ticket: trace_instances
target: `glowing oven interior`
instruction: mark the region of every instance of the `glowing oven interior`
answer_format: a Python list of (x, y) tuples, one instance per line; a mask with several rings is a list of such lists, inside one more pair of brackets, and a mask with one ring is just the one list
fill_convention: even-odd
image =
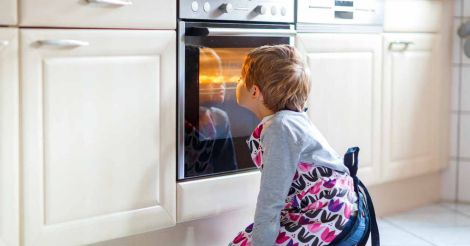
[(194, 47), (186, 50), (194, 54), (191, 61), (191, 55), (187, 56), (186, 66), (192, 66), (192, 70), (186, 70), (185, 107), (185, 177), (201, 176), (250, 168), (254, 167), (246, 144), (246, 140), (258, 122), (255, 116), (247, 110), (238, 106), (236, 99), (236, 88), (240, 75), (243, 61), (250, 48), (220, 48)]

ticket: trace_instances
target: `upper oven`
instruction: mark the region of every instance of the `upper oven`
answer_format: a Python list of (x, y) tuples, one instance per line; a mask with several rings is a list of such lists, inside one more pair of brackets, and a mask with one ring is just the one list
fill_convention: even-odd
[(239, 80), (244, 58), (251, 49), (264, 45), (287, 44), (293, 44), (295, 33), (294, 24), (285, 23), (214, 22), (209, 22), (180, 20), (178, 24), (179, 41), (178, 46), (178, 170), (178, 180), (209, 176), (248, 170), (256, 168), (251, 160), (246, 140), (259, 121), (251, 112), (237, 105), (236, 94), (236, 86)]

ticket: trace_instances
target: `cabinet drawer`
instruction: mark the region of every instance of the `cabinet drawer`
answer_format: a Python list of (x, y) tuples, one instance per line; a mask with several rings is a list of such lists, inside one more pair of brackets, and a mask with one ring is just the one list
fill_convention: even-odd
[(17, 4), (16, 0), (1, 0), (0, 3), (0, 25), (15, 25), (17, 22)]
[(175, 29), (176, 25), (176, 1), (150, 0), (20, 0), (20, 25), (25, 26), (66, 27), (112, 28), (134, 28), (157, 29)]
[(442, 12), (442, 2), (438, 0), (389, 0), (385, 3), (384, 26), (384, 32), (437, 32), (439, 31)]

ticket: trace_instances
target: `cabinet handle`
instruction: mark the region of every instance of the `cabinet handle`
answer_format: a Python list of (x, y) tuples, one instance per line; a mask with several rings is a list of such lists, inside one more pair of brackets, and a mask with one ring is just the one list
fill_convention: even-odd
[(366, 8), (358, 8), (354, 9), (357, 11), (370, 12), (375, 12), (375, 9), (373, 8), (368, 9)]
[(5, 46), (6, 46), (10, 43), (6, 40), (0, 40), (0, 47)]
[(105, 4), (117, 6), (123, 6), (132, 5), (132, 3), (131, 1), (119, 0), (86, 0), (89, 2), (87, 3), (92, 3)]
[(37, 43), (42, 46), (48, 46), (67, 47), (71, 47), (88, 46), (89, 44), (89, 43), (85, 41), (75, 40), (41, 40), (37, 41)]
[(395, 51), (394, 46), (401, 46), (402, 48), (397, 51), (404, 51), (408, 49), (409, 45), (415, 44), (413, 43), (415, 42), (407, 41), (394, 41), (389, 43), (388, 49), (392, 51)]

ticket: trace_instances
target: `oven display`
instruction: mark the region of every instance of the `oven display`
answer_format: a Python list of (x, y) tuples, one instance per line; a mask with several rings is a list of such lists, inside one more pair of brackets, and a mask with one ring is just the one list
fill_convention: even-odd
[(335, 2), (335, 6), (349, 7), (353, 7), (353, 1), (352, 1), (336, 0)]
[(354, 15), (353, 16), (353, 12), (349, 11), (336, 11), (334, 12), (335, 18), (340, 19), (353, 19)]

